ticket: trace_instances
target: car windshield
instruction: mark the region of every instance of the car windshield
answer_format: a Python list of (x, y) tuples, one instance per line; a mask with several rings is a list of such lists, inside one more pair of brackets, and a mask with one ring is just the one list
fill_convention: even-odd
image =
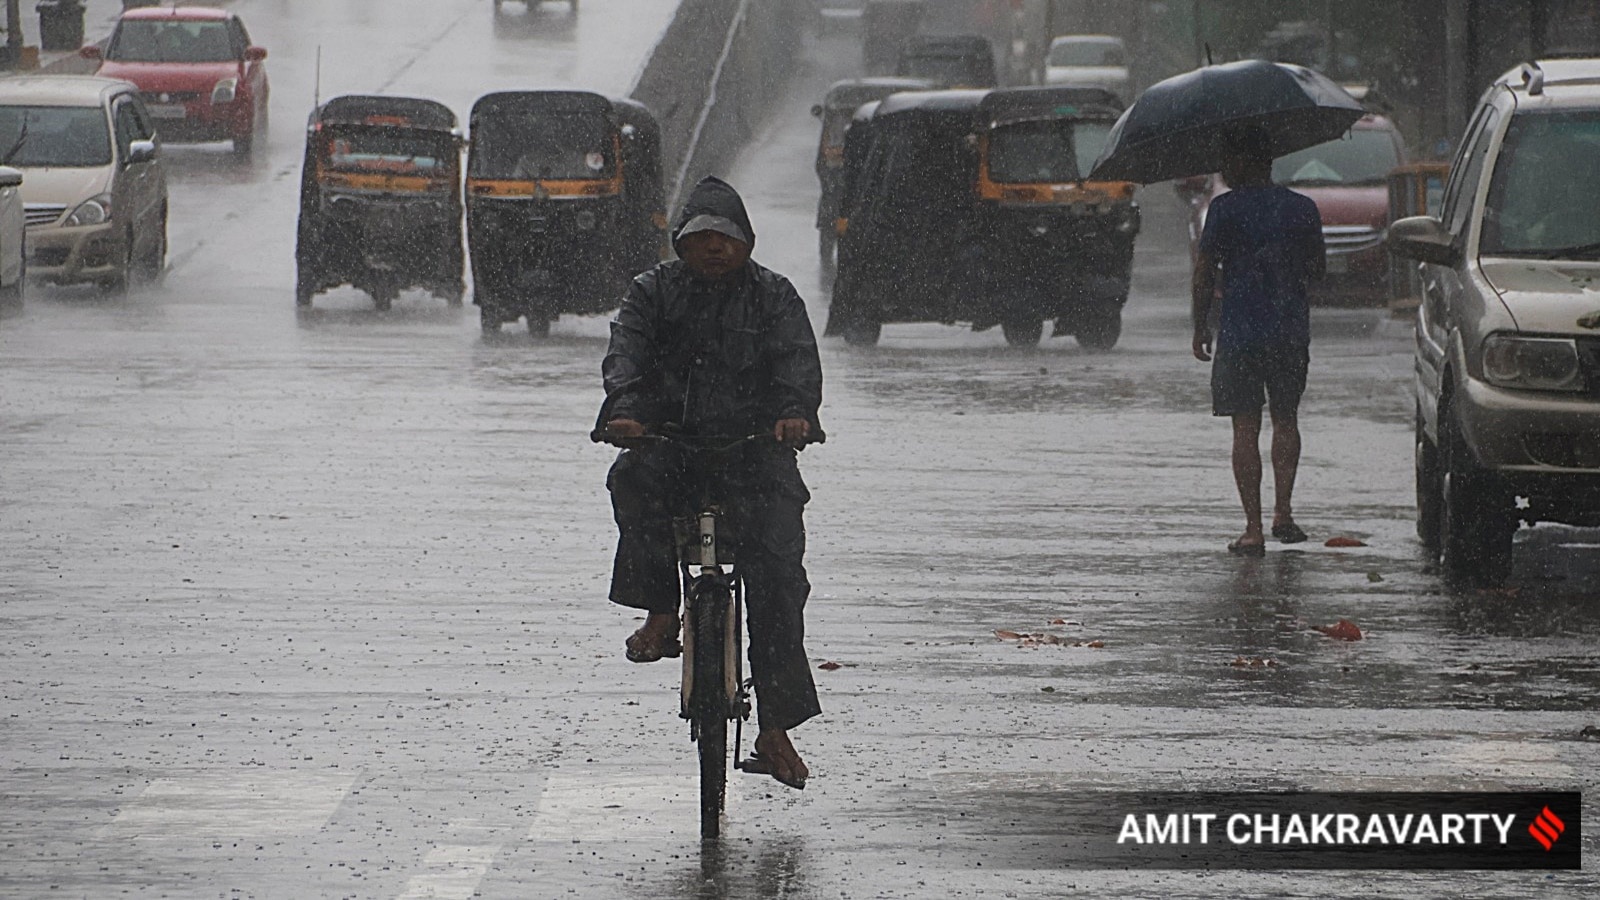
[(1281, 157), (1274, 161), (1272, 175), (1274, 182), (1287, 186), (1378, 185), (1385, 183), (1389, 172), (1400, 164), (1399, 152), (1392, 133), (1384, 129), (1355, 129), (1344, 137)]
[(1480, 253), (1487, 255), (1525, 255), (1549, 258), (1594, 259), (1600, 256), (1600, 111), (1518, 114), (1512, 120), (1495, 165), (1484, 212)]
[(595, 115), (542, 116), (530, 114), (506, 114), (478, 123), (472, 137), (471, 174), (476, 177), (525, 180), (540, 179), (590, 179), (611, 177), (615, 163), (609, 123), (605, 118)]
[(994, 129), (989, 136), (988, 163), (990, 180), (1003, 183), (1065, 183), (1079, 180), (1087, 174), (1086, 169), (1097, 158), (1109, 132), (1110, 123), (1063, 120), (1049, 120), (1011, 124)]
[(1113, 67), (1126, 65), (1124, 49), (1121, 41), (1075, 41), (1058, 44), (1050, 48), (1047, 63), (1051, 66)]
[(238, 58), (226, 23), (219, 20), (125, 20), (120, 22), (106, 50), (106, 58), (115, 61), (138, 62), (228, 62)]
[(107, 165), (113, 160), (108, 124), (104, 111), (98, 107), (66, 107), (0, 106), (0, 154), (16, 149), (8, 164), (21, 168), (38, 167), (95, 167)]
[(434, 134), (410, 132), (398, 129), (377, 127), (340, 128), (327, 132), (326, 161), (327, 168), (342, 171), (377, 172), (413, 175), (428, 175), (445, 172), (454, 144), (449, 138)]

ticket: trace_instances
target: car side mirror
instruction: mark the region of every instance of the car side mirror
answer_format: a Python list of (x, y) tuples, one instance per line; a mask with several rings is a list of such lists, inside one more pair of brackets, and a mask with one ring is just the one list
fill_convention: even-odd
[(1444, 266), (1453, 266), (1458, 262), (1460, 254), (1451, 235), (1437, 218), (1430, 216), (1413, 216), (1397, 220), (1389, 226), (1386, 243), (1391, 253), (1426, 263)]
[(157, 146), (154, 140), (137, 140), (130, 143), (126, 163), (130, 165), (152, 162), (157, 158)]
[(90, 60), (99, 60), (103, 58), (103, 52), (101, 47), (97, 44), (83, 45), (78, 52), (80, 57)]
[(825, 108), (820, 104), (814, 104), (810, 109), (810, 114), (814, 117), (820, 118), (823, 114)]
[(266, 48), (257, 46), (250, 46), (245, 51), (244, 58), (246, 62), (259, 62), (264, 61), (267, 57), (267, 52)]
[(15, 168), (8, 166), (0, 166), (0, 188), (13, 188), (21, 185), (23, 181), (23, 172)]

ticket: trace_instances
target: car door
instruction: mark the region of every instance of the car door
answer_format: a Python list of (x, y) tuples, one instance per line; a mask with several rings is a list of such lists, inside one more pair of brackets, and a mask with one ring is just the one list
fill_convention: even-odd
[(157, 176), (154, 161), (135, 162), (130, 159), (131, 148), (134, 142), (152, 139), (147, 122), (143, 119), (133, 96), (124, 93), (113, 101), (113, 129), (118, 155), (118, 171), (113, 192), (114, 209), (128, 209), (133, 245), (132, 252), (135, 257), (147, 252), (154, 237), (154, 218), (159, 212), (155, 206)]
[(265, 65), (263, 61), (253, 61), (246, 58), (246, 51), (253, 45), (241, 20), (232, 17), (229, 21), (230, 30), (239, 59), (243, 60), (244, 71), (243, 80), (249, 84), (252, 101), (255, 106), (255, 114), (259, 120), (266, 112), (268, 100), (268, 89)]
[[(1459, 327), (1458, 318), (1462, 313), (1463, 270), (1471, 262), (1463, 258), (1453, 266), (1426, 264), (1422, 267), (1423, 301), (1418, 313), (1416, 363), (1418, 402), (1432, 433), (1437, 436), (1436, 414), (1453, 335)], [(1500, 113), (1492, 104), (1484, 104), (1470, 125), (1451, 170), (1440, 212), (1440, 219), (1458, 247), (1464, 247), (1488, 152), (1500, 119)]]

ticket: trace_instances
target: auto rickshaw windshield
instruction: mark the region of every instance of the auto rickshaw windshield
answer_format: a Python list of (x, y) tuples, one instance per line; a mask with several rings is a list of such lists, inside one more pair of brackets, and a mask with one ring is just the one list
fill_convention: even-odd
[(1098, 156), (1109, 134), (1111, 122), (1051, 119), (1011, 123), (995, 127), (989, 135), (988, 158), (989, 179), (1001, 183), (1061, 184), (1080, 180), (1087, 175), (1086, 170)]
[(615, 170), (615, 145), (610, 120), (600, 117), (555, 117), (524, 114), (497, 116), (478, 125), (473, 134), (474, 145), (469, 174), (474, 177), (524, 180), (539, 179), (596, 179), (613, 177)]
[(946, 54), (921, 53), (905, 57), (899, 75), (927, 79), (934, 82), (956, 86), (984, 86), (992, 83), (992, 76), (981, 71), (983, 67), (980, 61), (967, 54)]
[(416, 175), (447, 174), (449, 157), (456, 152), (454, 141), (450, 136), (380, 127), (345, 127), (325, 131), (325, 166), (331, 170), (353, 172), (375, 172)]

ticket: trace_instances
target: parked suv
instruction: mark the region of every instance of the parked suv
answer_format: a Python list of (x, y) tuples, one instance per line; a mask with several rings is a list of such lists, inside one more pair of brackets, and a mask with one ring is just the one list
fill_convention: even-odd
[(11, 165), (25, 174), (21, 188), (26, 224), (28, 277), (62, 284), (92, 282), (113, 291), (123, 289), (132, 277), (157, 278), (165, 266), (167, 190), (154, 129), (132, 84), (89, 76), (48, 75), (0, 79), (0, 148), (13, 149)]
[(1420, 216), (1397, 220), (1388, 232), (1392, 251), (1422, 262), (1423, 296), (1416, 327), (1416, 469), (1419, 535), (1428, 547), (1439, 550), (1445, 575), (1459, 584), (1496, 584), (1510, 570), (1513, 534), (1521, 522), (1550, 521), (1600, 527), (1600, 189), (1600, 59), (1536, 62), (1504, 74), (1483, 94), (1454, 160), (1438, 217)]

